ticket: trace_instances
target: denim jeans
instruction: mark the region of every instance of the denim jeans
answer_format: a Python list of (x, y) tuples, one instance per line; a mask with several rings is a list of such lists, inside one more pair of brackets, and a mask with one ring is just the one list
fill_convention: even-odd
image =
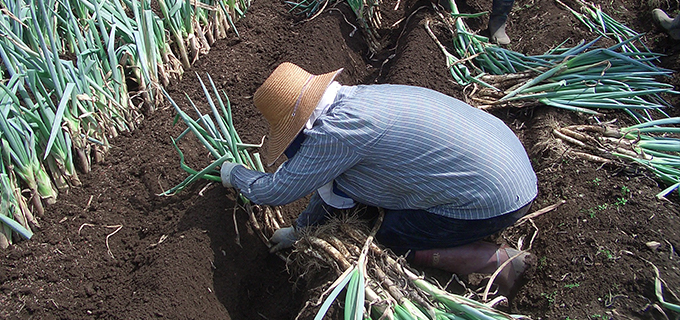
[[(389, 248), (399, 255), (412, 251), (454, 247), (477, 241), (494, 234), (512, 225), (529, 211), (532, 201), (530, 203), (515, 211), (492, 218), (476, 220), (465, 220), (445, 217), (422, 210), (391, 210), (385, 209), (385, 215), (380, 228), (375, 237), (381, 245)], [(308, 206), (299, 216), (296, 221), (297, 227), (301, 229), (305, 227), (324, 224), (330, 217), (344, 213), (361, 211), (360, 218), (373, 222), (377, 216), (377, 210), (367, 210), (335, 209), (324, 202), (316, 191), (311, 198)]]
[(528, 212), (532, 202), (515, 211), (493, 218), (478, 220), (465, 220), (450, 218), (430, 213), (424, 210), (385, 210), (384, 220), (375, 237), (380, 244), (389, 248), (400, 256), (410, 250), (412, 251), (454, 247), (474, 242), (494, 234), (512, 225)]
[(489, 19), (495, 19), (493, 18), (502, 19), (502, 21), (507, 20), (507, 15), (511, 12), (513, 4), (514, 4), (514, 0), (493, 0), (492, 7), (492, 11)]

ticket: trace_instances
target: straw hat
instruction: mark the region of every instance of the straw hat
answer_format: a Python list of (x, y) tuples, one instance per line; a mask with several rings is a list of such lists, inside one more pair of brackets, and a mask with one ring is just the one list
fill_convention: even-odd
[(263, 114), (270, 126), (269, 136), (265, 150), (265, 157), (268, 167), (272, 165), (281, 155), (302, 129), (321, 99), (326, 89), (342, 69), (320, 75), (314, 75), (307, 72), (295, 64), (284, 62), (278, 66), (257, 90), (253, 97), (255, 107)]

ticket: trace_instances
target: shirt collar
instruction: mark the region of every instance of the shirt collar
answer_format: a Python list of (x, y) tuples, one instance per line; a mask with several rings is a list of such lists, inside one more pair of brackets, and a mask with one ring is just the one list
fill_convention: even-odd
[(334, 80), (328, 87), (308, 120), (305, 124), (305, 129), (312, 129), (314, 123), (318, 117), (325, 113), (334, 101), (338, 91), (341, 87), (340, 83)]

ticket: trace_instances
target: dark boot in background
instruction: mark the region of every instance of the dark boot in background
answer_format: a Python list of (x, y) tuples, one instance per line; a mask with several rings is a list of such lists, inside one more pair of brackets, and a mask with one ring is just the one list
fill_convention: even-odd
[(653, 19), (664, 29), (668, 32), (672, 39), (676, 40), (680, 40), (680, 14), (674, 18), (669, 17), (663, 10), (659, 9), (654, 9), (652, 12)]
[(490, 35), (490, 41), (497, 44), (506, 45), (511, 42), (505, 31), (508, 15), (511, 11), (515, 0), (493, 0), (492, 9), (489, 21), (488, 28)]

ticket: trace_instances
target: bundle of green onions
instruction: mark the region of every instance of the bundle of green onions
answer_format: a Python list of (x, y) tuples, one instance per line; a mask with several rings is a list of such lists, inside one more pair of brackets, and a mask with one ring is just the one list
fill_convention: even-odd
[(529, 318), (519, 315), (509, 315), (493, 307), (505, 298), (500, 296), (485, 304), (467, 296), (463, 296), (446, 291), (411, 270), (403, 260), (373, 242), (373, 236), (381, 222), (375, 224), (372, 232), (367, 232), (365, 223), (351, 217), (341, 219), (334, 219), (323, 225), (307, 231), (295, 245), (295, 256), (294, 261), (298, 264), (297, 268), (301, 274), (313, 275), (315, 270), (325, 272), (335, 272), (339, 277), (325, 292), (326, 296), (323, 302), (319, 301), (316, 306), (320, 308), (315, 319), (322, 319), (343, 290), (345, 291), (344, 307), (344, 319), (420, 319), (424, 320), (463, 319), (516, 319)]
[[(633, 38), (639, 39), (640, 34), (616, 20), (602, 11), (600, 7), (582, 0), (572, 0), (579, 6), (580, 10), (585, 13), (580, 13), (561, 1), (555, 0), (566, 8), (591, 31), (595, 32), (605, 37), (613, 38), (620, 43)], [(622, 50), (629, 52), (651, 52), (642, 41), (637, 41), (645, 50), (641, 51), (633, 44), (626, 44), (622, 46)]]
[(613, 155), (639, 163), (650, 170), (655, 174), (664, 182), (671, 185), (658, 194), (657, 197), (663, 197), (669, 194), (680, 186), (680, 139), (669, 136), (680, 133), (680, 128), (676, 127), (666, 127), (666, 125), (674, 124), (675, 125), (680, 124), (680, 117), (669, 118), (651, 121), (621, 129), (622, 139), (620, 143), (627, 140), (635, 154), (620, 152), (612, 152)]
[[(663, 94), (677, 94), (672, 85), (656, 81), (655, 77), (671, 75), (672, 71), (644, 63), (632, 57), (643, 54), (614, 51), (624, 43), (612, 47), (596, 49), (565, 58), (563, 62), (557, 64), (543, 73), (528, 81), (524, 82), (497, 100), (496, 104), (508, 102), (534, 100), (552, 106), (597, 115), (597, 109), (622, 109), (639, 121), (648, 121), (653, 119), (650, 110), (655, 110), (663, 114), (663, 108), (669, 105), (659, 96)], [(656, 54), (648, 53), (649, 59), (657, 58)]]
[[(587, 43), (583, 42), (572, 48), (557, 47), (544, 54), (529, 56), (490, 44), (487, 38), (471, 33), (462, 18), (478, 16), (459, 14), (454, 1), (450, 3), (454, 11), (449, 17), (441, 16), (454, 35), (453, 42), (454, 53), (448, 52), (426, 23), (427, 31), (447, 58), (447, 66), (458, 84), (475, 87), (469, 97), (482, 109), (508, 105), (519, 106), (537, 102), (560, 108), (593, 114), (597, 114), (599, 109), (622, 109), (640, 122), (652, 120), (653, 116), (649, 110), (655, 110), (664, 116), (662, 109), (670, 105), (661, 98), (664, 94), (677, 94), (672, 85), (660, 82), (655, 78), (672, 75), (673, 71), (655, 66), (652, 62), (662, 55), (647, 51), (633, 50), (633, 43), (640, 40), (641, 35), (630, 32), (618, 36), (619, 43), (608, 48), (593, 48), (599, 38)], [(607, 17), (607, 26), (616, 24), (613, 19)], [(624, 30), (624, 26), (617, 24), (618, 30)], [(599, 16), (606, 16), (599, 11)]]
[[(221, 182), (219, 167), (225, 162), (239, 163), (251, 169), (264, 172), (264, 170), (259, 153), (250, 153), (249, 149), (258, 148), (263, 144), (249, 144), (243, 143), (234, 126), (231, 110), (231, 103), (225, 92), (219, 93), (212, 79), (208, 73), (207, 77), (210, 84), (210, 91), (206, 86), (201, 78), (197, 76), (208, 102), (211, 113), (203, 115), (187, 95), (186, 97), (197, 115), (194, 119), (180, 108), (164, 89), (163, 92), (187, 127), (178, 137), (171, 140), (180, 157), (180, 167), (190, 174), (185, 180), (168, 190), (164, 191), (161, 195), (170, 196), (180, 192), (188, 186), (202, 179), (215, 182)], [(268, 240), (275, 230), (279, 229), (285, 222), (279, 209), (254, 205), (245, 197), (239, 195), (241, 201), (249, 215), (249, 220), (258, 235), (265, 244), (270, 245)], [(193, 169), (184, 162), (184, 155), (179, 147), (178, 142), (191, 132), (211, 154), (213, 161), (200, 170)], [(236, 208), (234, 208), (234, 216), (236, 213)]]
[[(201, 113), (190, 98), (186, 96), (189, 102), (198, 116), (196, 120), (192, 118), (177, 105), (167, 92), (163, 91), (167, 98), (175, 109), (180, 117), (188, 127), (180, 136), (172, 139), (173, 144), (180, 155), (180, 166), (191, 175), (182, 182), (161, 194), (163, 195), (172, 195), (182, 190), (187, 186), (201, 179), (221, 182), (219, 168), (225, 161), (242, 164), (254, 170), (264, 171), (259, 154), (255, 153), (251, 156), (246, 149), (260, 147), (261, 145), (244, 144), (235, 130), (231, 113), (231, 104), (226, 93), (222, 92), (223, 96), (218, 92), (210, 75), (207, 74), (212, 90), (212, 95), (201, 78), (197, 76), (212, 112), (211, 115)], [(184, 156), (177, 144), (189, 132), (193, 133), (214, 158), (214, 162), (199, 171), (193, 169), (184, 162)]]
[(587, 160), (603, 163), (611, 163), (613, 159), (618, 158), (632, 163), (636, 163), (648, 169), (669, 186), (659, 193), (656, 197), (664, 197), (680, 187), (680, 139), (676, 137), (680, 130), (677, 126), (668, 126), (680, 124), (680, 117), (668, 118), (650, 121), (619, 129), (610, 124), (602, 125), (575, 125), (553, 130), (555, 137), (579, 148), (584, 151), (575, 151), (571, 148), (567, 149), (569, 153)]
[(369, 47), (370, 53), (375, 54), (382, 50), (381, 37), (378, 32), (381, 27), (381, 14), (379, 8), (380, 4), (380, 0), (346, 0), (354, 12), (358, 22), (363, 31)]
[(297, 11), (297, 15), (298, 14), (304, 15), (308, 19), (312, 19), (319, 15), (323, 10), (327, 8), (329, 4), (334, 4), (339, 1), (327, 0), (303, 0), (299, 2), (285, 1), (285, 3), (291, 5), (292, 8), (288, 12)]

